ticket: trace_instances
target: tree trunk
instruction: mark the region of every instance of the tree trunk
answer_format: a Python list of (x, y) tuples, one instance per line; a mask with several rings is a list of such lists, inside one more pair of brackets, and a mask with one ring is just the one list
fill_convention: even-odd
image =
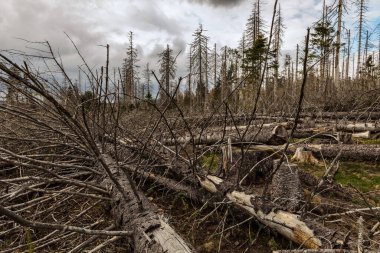
[(340, 159), (345, 160), (365, 161), (376, 162), (380, 162), (380, 145), (333, 145), (335, 144), (329, 145), (316, 145), (310, 144), (306, 148), (314, 152), (316, 156), (320, 156), (321, 154), (326, 158), (335, 158), (341, 150), (341, 154)]
[[(229, 200), (231, 204), (235, 206), (256, 218), (261, 223), (267, 226), (292, 241), (302, 245), (306, 248), (313, 249), (318, 249), (324, 246), (322, 241), (318, 237), (321, 235), (316, 235), (314, 231), (322, 231), (320, 230), (314, 230), (306, 223), (311, 223), (302, 221), (298, 215), (282, 210), (270, 209), (270, 203), (266, 203), (261, 206), (256, 204), (260, 201), (260, 197), (235, 190), (231, 190), (226, 192), (224, 196)], [(199, 178), (201, 186), (208, 191), (214, 194), (219, 194), (223, 192), (223, 180), (217, 177), (208, 175), (203, 179)]]
[[(284, 144), (288, 137), (287, 131), (285, 127), (281, 125), (271, 125), (268, 127), (264, 126), (260, 128), (260, 126), (251, 126), (243, 140), (241, 137), (242, 133), (246, 128), (246, 126), (242, 126), (238, 127), (239, 134), (235, 127), (229, 127), (225, 130), (222, 128), (210, 130), (206, 130), (206, 131), (195, 135), (194, 140), (196, 145), (208, 144), (216, 144), (214, 143), (225, 141), (230, 138), (233, 143), (251, 142), (263, 143), (273, 145), (277, 145)], [(176, 141), (173, 139), (164, 139), (164, 145), (170, 145), (189, 143), (191, 140), (191, 136), (185, 136), (183, 137), (179, 137)]]
[[(319, 145), (315, 144), (306, 144), (297, 145), (291, 144), (287, 150), (287, 153), (291, 154), (295, 153), (297, 148), (302, 146), (307, 150), (312, 151), (316, 157), (320, 157), (321, 155), (325, 158), (335, 158), (341, 149), (341, 154), (340, 159), (343, 160), (368, 161), (371, 162), (380, 162), (380, 145), (358, 145), (336, 144), (323, 144)], [(284, 150), (284, 145), (277, 146), (271, 145), (254, 145), (249, 148), (249, 151), (254, 152), (259, 151), (276, 152), (280, 152)]]
[(361, 77), (360, 76), (361, 58), (361, 54), (362, 36), (363, 19), (364, 11), (364, 0), (360, 0), (359, 15), (359, 25), (358, 36), (359, 36), (358, 43), (358, 48), (357, 53), (358, 51), (357, 64), (357, 78)]
[[(170, 252), (174, 253), (181, 252), (193, 252), (184, 241), (159, 215), (157, 210), (145, 197), (142, 192), (138, 192), (138, 198), (126, 174), (121, 170), (110, 156), (104, 154), (103, 158), (116, 178), (117, 177), (120, 184), (128, 195), (129, 199), (126, 201), (109, 178), (105, 178), (101, 185), (107, 185), (107, 188), (111, 189), (111, 196), (114, 201), (111, 205), (111, 212), (115, 218), (117, 224), (123, 229), (133, 229), (134, 233), (133, 237), (134, 241), (134, 246), (135, 252)], [(143, 208), (140, 208), (140, 200)]]
[(374, 123), (354, 123), (352, 124), (339, 124), (336, 126), (336, 130), (339, 131), (360, 132), (368, 131), (375, 132), (380, 132), (380, 124)]

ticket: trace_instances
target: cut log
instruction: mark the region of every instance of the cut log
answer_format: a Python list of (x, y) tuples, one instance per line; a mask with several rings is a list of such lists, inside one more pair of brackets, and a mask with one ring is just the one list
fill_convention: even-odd
[[(340, 158), (342, 160), (368, 161), (371, 162), (380, 162), (380, 145), (361, 145), (333, 144), (303, 144), (297, 145), (291, 144), (287, 150), (287, 154), (295, 154), (297, 147), (303, 147), (307, 150), (312, 151), (314, 155), (318, 158), (322, 156), (325, 158), (333, 159), (337, 156), (340, 150), (342, 150)], [(277, 146), (273, 145), (252, 145), (248, 151), (254, 152), (258, 151), (281, 152), (284, 150), (284, 145)]]
[(380, 132), (380, 124), (376, 123), (355, 123), (351, 124), (340, 124), (336, 125), (336, 129), (337, 131), (356, 132), (362, 132), (366, 131), (375, 132)]
[(326, 158), (335, 158), (338, 154), (340, 150), (342, 150), (340, 158), (342, 160), (354, 160), (359, 161), (380, 162), (380, 145), (317, 145), (309, 144), (306, 149), (313, 151), (317, 158), (321, 154)]
[(371, 139), (376, 139), (380, 137), (380, 131), (379, 133), (375, 133), (368, 131), (364, 131), (366, 132), (362, 132), (354, 133), (353, 132), (352, 137), (356, 138)]
[[(379, 110), (374, 112), (303, 112), (299, 115), (301, 119), (308, 118), (307, 120), (314, 119), (337, 120), (337, 119), (354, 120), (376, 120), (380, 119), (380, 114)], [(272, 113), (271, 115), (263, 114), (257, 114), (254, 116), (254, 120), (264, 120), (273, 122), (290, 121), (294, 121), (294, 115), (281, 113)], [(232, 121), (231, 116), (226, 119), (226, 115), (212, 115), (212, 121), (208, 125), (214, 122), (218, 124), (223, 124), (227, 119), (227, 123)], [(240, 114), (238, 115), (234, 115), (234, 122), (238, 122), (238, 124), (243, 124), (248, 122), (252, 117), (248, 114)], [(203, 116), (201, 117), (191, 117), (185, 118), (189, 123), (193, 124), (197, 123), (201, 124), (205, 124), (205, 120), (208, 118)]]
[[(138, 198), (135, 194), (131, 184), (126, 175), (122, 173), (112, 158), (107, 155), (102, 155), (102, 157), (113, 174), (117, 179), (130, 199), (125, 200), (122, 194), (117, 189), (112, 181), (108, 177), (104, 179), (103, 184), (107, 186), (111, 191), (111, 196), (113, 200), (111, 211), (118, 225), (123, 229), (133, 229), (134, 248), (136, 252), (168, 252), (172, 253), (176, 252), (188, 253), (193, 251), (184, 241), (159, 215), (157, 210), (147, 199), (141, 192), (138, 192)], [(143, 209), (141, 208), (140, 201), (142, 205)]]
[[(228, 125), (224, 127), (219, 127), (221, 126), (207, 128), (207, 132), (222, 131), (224, 130), (228, 132), (232, 131), (236, 131), (237, 128), (240, 131), (244, 131), (246, 130), (248, 126), (246, 125), (239, 125), (235, 126), (232, 124), (233, 125)], [(267, 128), (273, 128), (279, 126), (281, 126), (287, 129), (288, 129), (291, 127), (291, 123), (287, 122), (282, 122), (284, 123), (265, 123), (257, 125), (258, 124), (252, 125), (249, 127), (252, 131), (252, 129)]]
[(330, 139), (334, 138), (333, 134), (334, 134), (332, 130), (331, 129), (321, 128), (307, 128), (303, 129), (297, 129), (293, 134), (293, 138), (303, 139), (304, 138), (313, 138)]
[(365, 132), (361, 132), (353, 133), (352, 136), (353, 138), (357, 138), (370, 139), (372, 138), (372, 135), (370, 131), (363, 131)]
[(338, 119), (359, 120), (376, 120), (380, 119), (380, 112), (376, 111), (378, 112), (326, 112), (306, 113), (301, 113), (300, 117), (302, 118), (307, 117), (323, 119)]
[[(286, 128), (281, 125), (277, 125), (273, 126), (271, 125), (267, 127), (250, 127), (247, 133), (243, 139), (241, 139), (236, 129), (232, 127), (228, 128), (229, 130), (224, 131), (223, 128), (219, 128), (219, 130), (214, 129), (213, 131), (206, 131), (200, 134), (194, 136), (194, 141), (196, 145), (200, 145), (205, 144), (209, 145), (214, 144), (219, 142), (223, 142), (230, 138), (232, 143), (241, 142), (250, 142), (263, 143), (273, 145), (277, 145), (284, 144), (288, 138), (288, 134)], [(177, 138), (177, 142), (173, 139), (166, 139), (162, 142), (166, 145), (170, 145), (190, 143), (192, 138), (189, 136), (185, 136)], [(240, 129), (240, 135), (246, 130)]]
[(295, 153), (291, 159), (291, 161), (308, 164), (319, 164), (319, 162), (314, 156), (311, 151), (307, 151), (304, 147), (298, 147)]
[[(258, 205), (255, 205), (256, 201), (251, 198), (257, 198), (257, 196), (246, 194), (244, 192), (234, 191), (226, 193), (226, 197), (230, 202), (232, 204), (251, 215), (252, 215), (265, 225), (266, 225), (275, 231), (280, 233), (289, 239), (306, 247), (318, 248), (320, 245), (324, 246), (322, 242), (319, 243), (317, 236), (313, 237), (309, 237), (313, 234), (313, 228), (309, 228), (307, 224), (300, 220), (299, 216), (295, 215), (290, 212), (279, 210), (274, 208), (268, 211), (269, 204), (264, 208)], [(222, 191), (218, 188), (224, 183), (224, 180), (214, 176), (207, 176), (205, 180), (202, 180), (199, 176), (198, 179), (202, 187), (202, 188), (213, 194), (220, 195)], [(165, 186), (166, 180), (160, 180), (159, 183)], [(297, 195), (300, 197), (300, 190)], [(205, 198), (202, 202), (206, 202)]]

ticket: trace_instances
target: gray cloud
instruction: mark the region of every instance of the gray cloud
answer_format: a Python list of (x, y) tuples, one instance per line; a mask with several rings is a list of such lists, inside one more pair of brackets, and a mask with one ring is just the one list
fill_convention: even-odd
[(246, 0), (187, 0), (187, 1), (195, 3), (210, 5), (216, 7), (234, 7), (239, 5)]
[(179, 37), (175, 37), (173, 40), (173, 50), (175, 53), (179, 53), (181, 51), (182, 53), (185, 52), (187, 44), (185, 40), (183, 38)]
[[(49, 41), (56, 52), (59, 52), (63, 62), (69, 71), (77, 76), (77, 66), (82, 64), (80, 57), (76, 54), (75, 50), (63, 32), (67, 32), (76, 44), (91, 67), (99, 67), (105, 64), (105, 49), (97, 45), (110, 44), (110, 59), (111, 67), (119, 67), (122, 63), (128, 43), (128, 32), (133, 31), (135, 35), (135, 44), (138, 48), (140, 67), (150, 62), (152, 67), (156, 68), (157, 54), (163, 50), (168, 43), (173, 49), (175, 54), (182, 50), (181, 55), (177, 58), (178, 75), (185, 75), (187, 70), (188, 45), (193, 39), (192, 35), (195, 29), (202, 23), (210, 40), (210, 46), (216, 42), (218, 48), (225, 45), (236, 47), (244, 29), (245, 24), (251, 10), (253, 0), (183, 0), (179, 1), (165, 0), (111, 0), (107, 1), (101, 0), (14, 0), (10, 1), (2, 1), (0, 11), (0, 50), (7, 49), (30, 50), (25, 46), (33, 46), (15, 38), (22, 38), (32, 41)], [(321, 14), (321, 1), (313, 0), (292, 0), (281, 6), (284, 19), (287, 27), (284, 38), (284, 50), (294, 50), (297, 43), (302, 43), (306, 30)], [(368, 18), (378, 19), (380, 9), (378, 0), (369, 0), (369, 6)], [(266, 4), (263, 7), (263, 14), (267, 27), (271, 19), (274, 0), (265, 0)], [(333, 0), (326, 0), (330, 5)]]
[(179, 35), (183, 32), (183, 27), (174, 19), (168, 17), (165, 12), (161, 11), (159, 7), (154, 4), (145, 5), (143, 8), (136, 8), (128, 11), (132, 13), (128, 16), (128, 20), (133, 24), (134, 29), (140, 29), (144, 31), (163, 31), (169, 34), (174, 34)]

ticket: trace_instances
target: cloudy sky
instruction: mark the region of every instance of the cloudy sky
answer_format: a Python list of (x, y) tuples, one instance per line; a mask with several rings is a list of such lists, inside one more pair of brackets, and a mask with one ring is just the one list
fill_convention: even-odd
[[(120, 66), (125, 55), (125, 50), (128, 40), (128, 32), (132, 30), (135, 34), (135, 42), (138, 49), (141, 67), (149, 61), (152, 67), (156, 67), (157, 54), (168, 44), (173, 47), (175, 52), (183, 51), (178, 60), (179, 75), (185, 74), (187, 48), (192, 39), (192, 32), (202, 23), (210, 40), (210, 44), (217, 43), (218, 47), (226, 45), (236, 47), (244, 29), (246, 21), (251, 11), (253, 0), (64, 0), (8, 0), (1, 2), (0, 15), (0, 50), (11, 49), (24, 50), (28, 51), (33, 46), (18, 38), (22, 38), (31, 41), (49, 41), (53, 47), (60, 55), (66, 67), (73, 73), (76, 66), (80, 65), (80, 60), (64, 33), (69, 34), (92, 67), (98, 67), (105, 63), (105, 49), (98, 46), (107, 44), (111, 46), (110, 57), (112, 66)], [(283, 49), (289, 52), (294, 51), (296, 44), (301, 42), (306, 33), (306, 28), (321, 16), (322, 0), (279, 0), (284, 17), (286, 28)], [(380, 20), (380, 0), (368, 0), (368, 11), (366, 15), (371, 26)], [(265, 0), (263, 15), (268, 27), (274, 0)], [(351, 3), (349, 11), (345, 16), (346, 24), (353, 25), (351, 20), (355, 20), (354, 7)], [(325, 0), (330, 4), (335, 0)]]

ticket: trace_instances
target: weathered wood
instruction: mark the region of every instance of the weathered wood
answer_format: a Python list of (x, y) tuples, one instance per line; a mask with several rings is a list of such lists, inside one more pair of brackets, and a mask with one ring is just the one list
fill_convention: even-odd
[(380, 124), (378, 123), (351, 123), (349, 124), (339, 124), (335, 127), (337, 131), (357, 132), (362, 132), (366, 131), (375, 132), (380, 132)]
[(369, 162), (380, 162), (380, 145), (325, 145), (327, 144), (319, 145), (309, 144), (306, 149), (313, 151), (317, 158), (321, 154), (326, 158), (335, 158), (338, 154), (341, 149), (341, 154), (340, 159), (343, 160), (370, 161)]
[[(306, 120), (314, 119), (321, 120), (319, 119), (332, 120), (337, 120), (341, 119), (350, 120), (376, 120), (380, 119), (380, 114), (379, 110), (374, 112), (303, 112), (299, 115), (301, 119), (306, 118)], [(271, 115), (263, 114), (256, 114), (253, 119), (256, 120), (266, 120), (267, 122), (294, 121), (294, 115), (281, 113), (271, 113)], [(225, 115), (216, 114), (218, 115), (212, 115), (212, 120), (210, 120), (209, 125), (216, 121), (218, 124), (222, 124), (226, 121), (229, 122), (233, 121), (231, 117), (227, 117), (227, 120)], [(234, 116), (234, 121), (240, 124), (246, 123), (252, 119), (252, 116), (248, 114), (238, 114)], [(207, 117), (201, 116), (198, 117), (194, 116), (185, 118), (186, 122), (192, 123), (205, 124), (205, 120), (207, 120)]]
[(311, 151), (307, 151), (304, 147), (298, 147), (295, 153), (291, 159), (291, 161), (292, 161), (309, 164), (319, 164), (319, 162), (313, 155)]
[[(290, 145), (287, 151), (290, 154), (295, 154), (297, 147), (303, 147), (307, 150), (312, 151), (317, 158), (322, 156), (325, 158), (335, 158), (342, 149), (340, 159), (343, 160), (354, 160), (359, 161), (380, 162), (380, 145), (366, 145), (362, 144), (358, 145), (338, 144), (297, 144), (295, 145)], [(252, 145), (249, 150), (253, 152), (258, 151), (278, 152), (282, 152), (284, 148), (284, 145), (274, 146), (276, 145)]]
[[(260, 222), (289, 239), (307, 248), (320, 248), (326, 246), (318, 237), (330, 234), (335, 234), (330, 230), (322, 226), (321, 224), (308, 220), (303, 221), (299, 216), (291, 212), (277, 208), (275, 204), (271, 205), (272, 202), (266, 203), (265, 201), (260, 203), (260, 197), (242, 192), (234, 190), (229, 183), (218, 177), (209, 175), (207, 176), (197, 175), (198, 182), (205, 190), (219, 199), (226, 198), (233, 205), (253, 216)], [(329, 238), (333, 242), (340, 244), (335, 238)]]
[[(184, 241), (159, 215), (157, 210), (147, 199), (142, 192), (138, 191), (138, 198), (135, 194), (131, 184), (126, 175), (116, 164), (114, 160), (108, 155), (102, 155), (105, 162), (106, 162), (114, 176), (118, 179), (119, 183), (123, 188), (128, 196), (128, 200), (125, 200), (122, 194), (118, 191), (113, 183), (108, 177), (104, 179), (102, 184), (107, 186), (111, 191), (111, 195), (113, 202), (111, 205), (111, 211), (118, 225), (123, 229), (127, 229), (128, 228), (133, 230), (133, 236), (135, 252), (173, 252), (181, 252), (185, 253), (192, 252), (190, 248)], [(143, 209), (140, 208), (140, 200), (142, 205)]]
[(363, 131), (365, 132), (361, 132), (353, 133), (352, 136), (353, 138), (357, 138), (370, 139), (372, 138), (372, 135), (370, 131)]
[(368, 131), (363, 132), (353, 133), (352, 132), (352, 137), (356, 138), (371, 139), (375, 139), (380, 138), (380, 132), (376, 133)]
[[(300, 114), (301, 118), (307, 117), (321, 119), (337, 119), (358, 120), (375, 120), (380, 119), (380, 112), (376, 111), (377, 112), (319, 112), (309, 113), (305, 112)], [(289, 116), (291, 115), (286, 115)]]
[[(235, 127), (228, 127), (225, 131), (223, 128), (215, 129), (198, 134), (194, 136), (194, 143), (197, 145), (208, 144), (208, 145), (226, 141), (229, 137), (233, 143), (240, 142), (252, 142), (269, 144), (273, 145), (277, 145), (285, 143), (288, 137), (287, 131), (285, 127), (281, 125), (268, 125), (270, 126), (254, 127), (255, 126), (249, 127), (246, 135), (242, 139), (241, 135), (245, 132), (246, 126), (239, 127), (239, 134)], [(183, 136), (179, 137), (175, 140), (170, 138), (164, 139), (163, 142), (166, 145), (171, 145), (189, 143), (191, 142), (191, 136)]]
[[(303, 244), (303, 247), (315, 249), (322, 247), (322, 242), (306, 224), (300, 220), (298, 216), (290, 212), (279, 210), (272, 210), (268, 212), (261, 210), (259, 207), (252, 204), (253, 200), (257, 196), (233, 190), (228, 192), (224, 195), (232, 204), (247, 212), (249, 214), (253, 216), (259, 221), (290, 240), (299, 244)], [(224, 181), (217, 177), (208, 175), (203, 179), (199, 178), (201, 186), (208, 191), (215, 194), (221, 193), (218, 188)]]

